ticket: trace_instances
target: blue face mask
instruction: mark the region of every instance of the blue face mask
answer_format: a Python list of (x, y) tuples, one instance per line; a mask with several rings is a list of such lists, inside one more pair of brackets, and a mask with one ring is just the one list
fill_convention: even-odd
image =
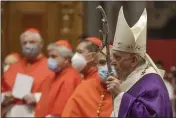
[(23, 53), (26, 57), (31, 58), (35, 58), (40, 52), (40, 47), (36, 44), (28, 44), (22, 47), (23, 49)]
[[(99, 66), (98, 69), (98, 73), (101, 79), (101, 80), (105, 82), (108, 77), (108, 70), (107, 65), (103, 65), (105, 66)], [(116, 70), (114, 66), (111, 66), (113, 74), (116, 76), (117, 76)]]
[(113, 74), (115, 75), (113, 76), (117, 76), (117, 69), (116, 71), (115, 66), (111, 66)]
[(48, 68), (53, 71), (56, 72), (57, 72), (61, 69), (60, 68), (56, 60), (51, 58), (49, 58), (48, 61)]

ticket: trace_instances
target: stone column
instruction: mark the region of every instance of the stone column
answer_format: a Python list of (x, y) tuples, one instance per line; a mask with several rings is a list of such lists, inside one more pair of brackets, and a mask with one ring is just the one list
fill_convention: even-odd
[(84, 8), (85, 6), (84, 13), (85, 13), (84, 16), (85, 16), (84, 19), (84, 25), (83, 23), (84, 29), (84, 33), (90, 36), (98, 36), (99, 38), (100, 34), (99, 31), (101, 27), (101, 16), (100, 11), (95, 8), (99, 5), (100, 5), (101, 2), (99, 1), (86, 1), (88, 2), (84, 2)]
[(109, 25), (109, 30), (108, 39), (112, 40), (114, 38), (113, 34), (114, 26), (113, 28), (114, 24), (113, 20), (114, 18), (114, 14), (113, 13), (115, 1), (108, 1), (104, 2), (104, 8), (108, 19)]
[(108, 39), (112, 40), (114, 36), (113, 35), (114, 26), (113, 28), (114, 24), (113, 20), (114, 18), (113, 10), (115, 2), (116, 1), (105, 1), (104, 3), (104, 7), (108, 20), (109, 26), (109, 30)]

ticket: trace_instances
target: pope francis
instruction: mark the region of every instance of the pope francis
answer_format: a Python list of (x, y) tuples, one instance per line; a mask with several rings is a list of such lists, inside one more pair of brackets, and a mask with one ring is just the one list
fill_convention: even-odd
[(163, 74), (164, 74), (163, 70), (159, 70), (153, 62), (152, 60), (146, 52), (146, 45), (147, 19), (147, 15), (146, 8), (143, 12), (141, 16), (137, 22), (133, 27), (129, 27), (125, 19), (123, 12), (123, 7), (120, 8), (116, 29), (113, 46), (113, 56), (115, 65), (118, 69), (118, 73), (119, 77), (118, 79), (112, 76), (108, 77), (107, 82), (106, 80), (107, 86), (107, 90), (111, 92), (114, 97), (112, 117), (127, 118), (172, 118), (172, 112), (171, 101), (170, 103), (168, 92), (165, 85), (163, 81)]

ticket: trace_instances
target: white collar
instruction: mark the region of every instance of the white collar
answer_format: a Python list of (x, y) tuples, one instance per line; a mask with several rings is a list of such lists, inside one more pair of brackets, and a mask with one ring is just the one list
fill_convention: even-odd
[[(127, 78), (123, 83), (122, 81), (122, 84), (120, 86), (123, 92), (125, 92), (129, 90), (135, 83), (145, 75), (151, 73), (156, 73), (156, 72), (152, 66), (148, 66), (148, 63), (146, 63), (142, 65), (135, 69)], [(146, 72), (143, 74), (141, 73)]]

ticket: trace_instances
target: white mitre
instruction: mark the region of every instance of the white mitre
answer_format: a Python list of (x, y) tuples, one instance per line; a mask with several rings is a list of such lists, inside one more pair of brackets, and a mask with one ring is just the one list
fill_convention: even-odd
[(137, 53), (142, 57), (149, 63), (153, 66), (157, 73), (163, 78), (163, 73), (161, 73), (152, 60), (146, 52), (146, 48), (147, 28), (147, 13), (145, 8), (140, 18), (134, 26), (130, 28), (125, 19), (123, 11), (123, 7), (121, 7), (119, 13), (118, 19), (116, 27), (115, 35), (113, 45), (113, 50), (121, 51), (126, 52), (133, 53)]

